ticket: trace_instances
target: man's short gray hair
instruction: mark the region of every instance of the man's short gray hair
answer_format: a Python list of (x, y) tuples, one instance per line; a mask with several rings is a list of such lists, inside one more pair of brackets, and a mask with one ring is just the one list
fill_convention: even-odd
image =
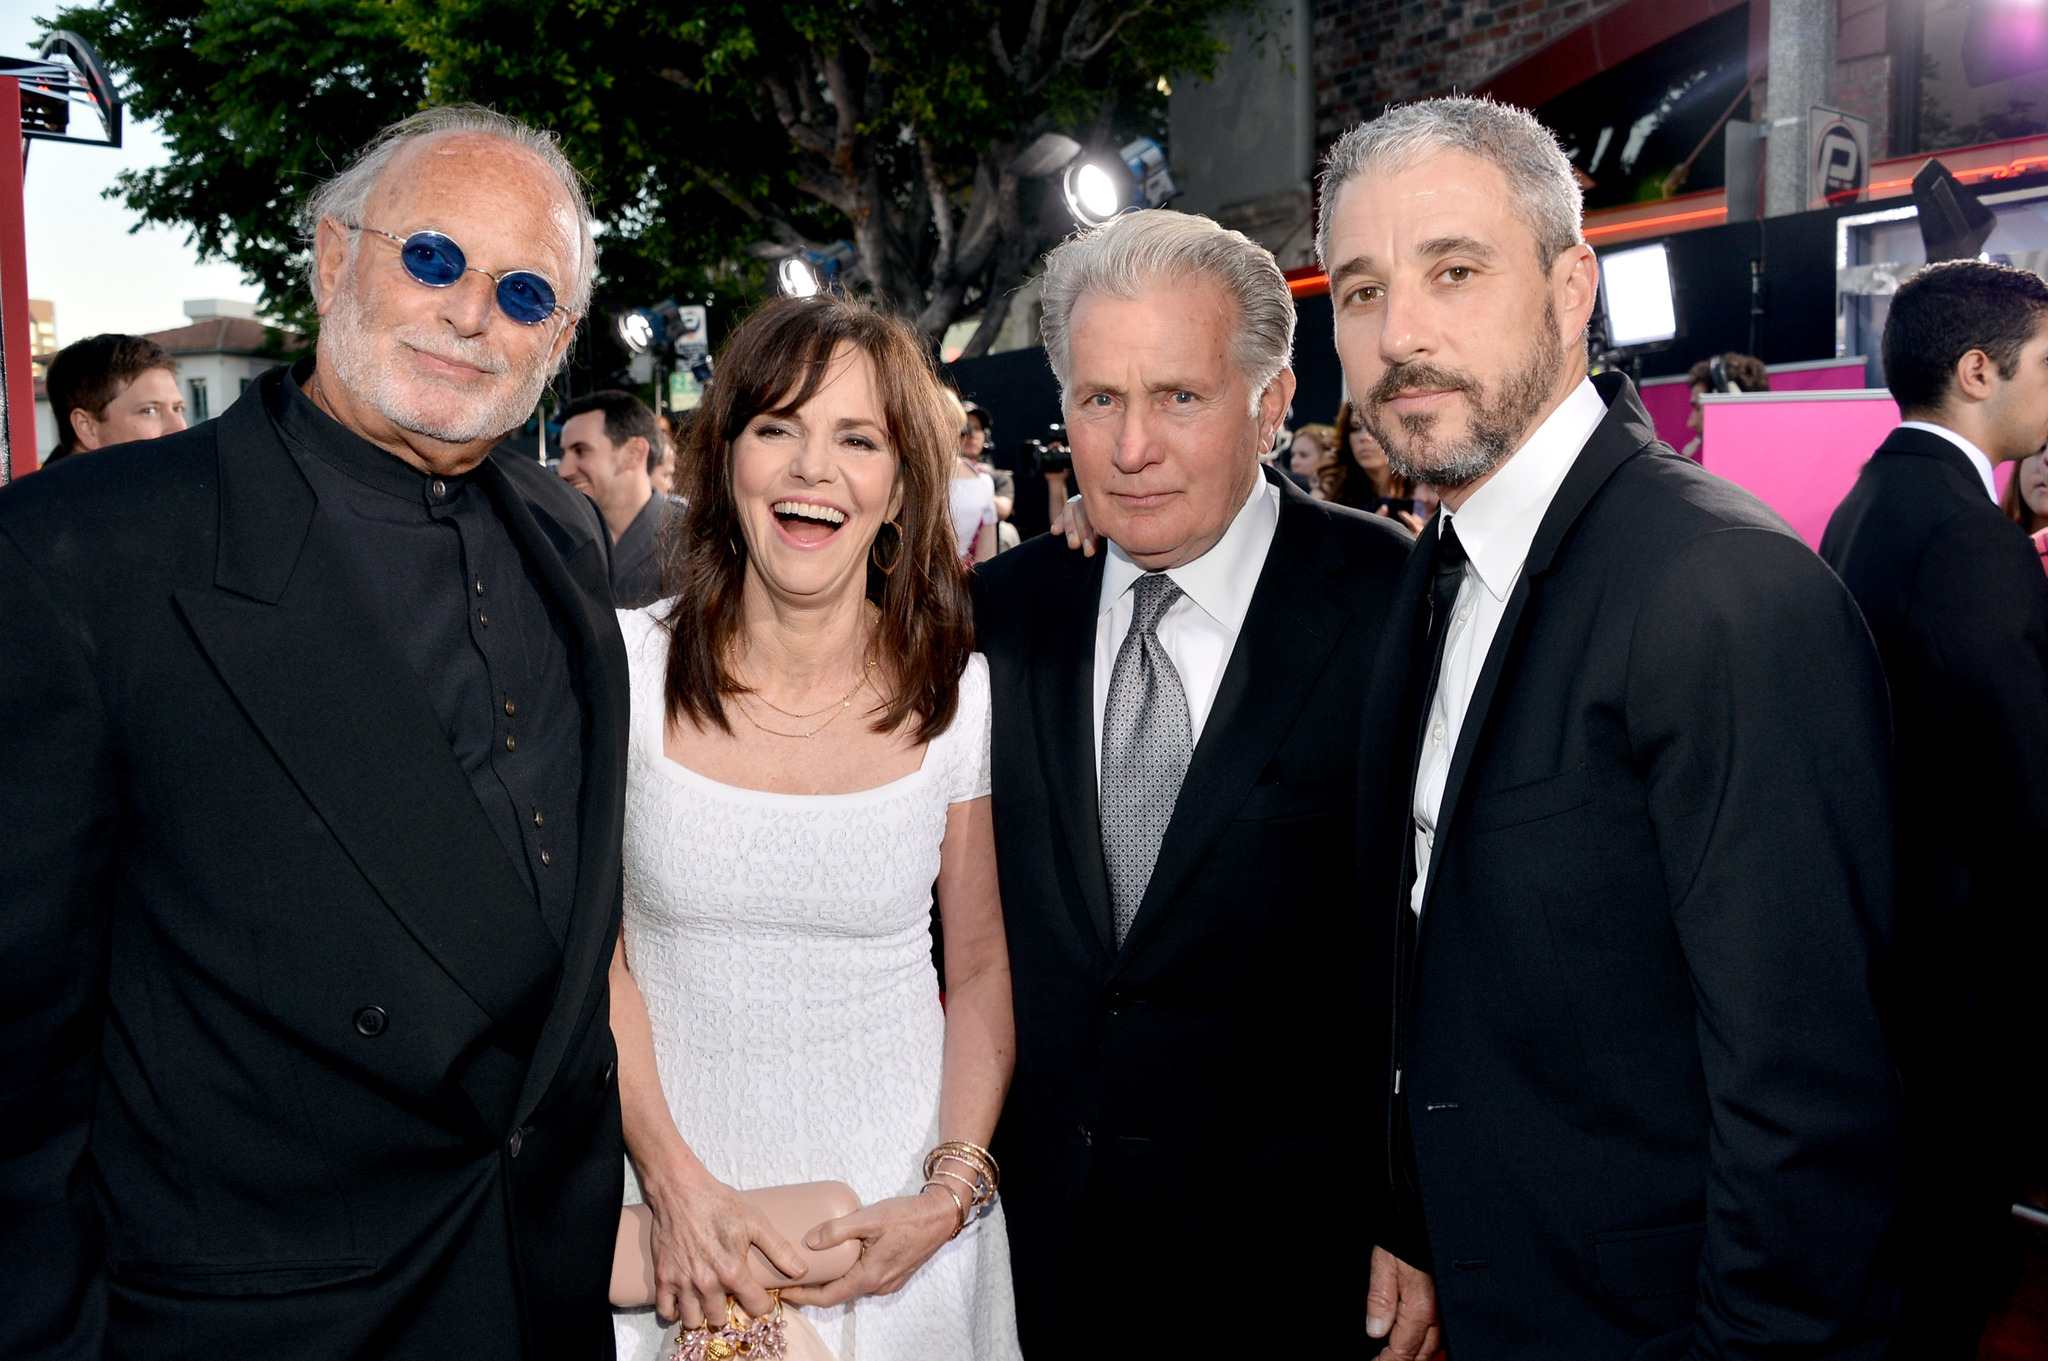
[[(380, 176), (404, 148), (427, 137), (469, 133), (500, 138), (536, 154), (556, 177), (574, 207), (578, 222), (578, 255), (576, 271), (561, 302), (573, 315), (586, 315), (593, 291), (596, 255), (591, 212), (580, 175), (562, 151), (556, 137), (496, 111), (471, 103), (425, 109), (381, 130), (343, 171), (315, 188), (299, 212), (299, 226), (310, 249), (313, 245), (320, 222), (329, 217), (349, 226), (365, 226), (363, 216)], [(317, 258), (309, 263), (309, 273), (317, 296)]]
[(1540, 265), (1547, 271), (1564, 251), (1582, 243), (1582, 194), (1572, 166), (1553, 134), (1525, 110), (1480, 98), (1454, 96), (1395, 107), (1344, 134), (1326, 156), (1319, 183), (1322, 212), (1316, 236), (1317, 257), (1329, 269), (1330, 208), (1340, 188), (1367, 173), (1398, 173), (1433, 153), (1457, 150), (1490, 162), (1503, 172), (1516, 215), (1534, 234)]
[(1253, 410), (1276, 376), (1290, 362), (1296, 315), (1287, 281), (1271, 253), (1241, 233), (1224, 228), (1207, 217), (1154, 208), (1128, 213), (1068, 239), (1048, 255), (1044, 277), (1041, 334), (1064, 399), (1068, 384), (1072, 314), (1082, 295), (1093, 293), (1126, 300), (1135, 299), (1148, 284), (1190, 278), (1214, 279), (1234, 302), (1239, 315), (1232, 336), (1233, 356), (1250, 383)]

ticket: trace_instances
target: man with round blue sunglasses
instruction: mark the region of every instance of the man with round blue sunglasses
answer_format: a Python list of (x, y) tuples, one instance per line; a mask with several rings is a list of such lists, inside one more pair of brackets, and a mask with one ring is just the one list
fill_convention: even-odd
[(18, 1154), (0, 1162), (0, 1356), (190, 1356), (610, 1359), (609, 1275), (622, 1198), (623, 1150), (606, 984), (620, 901), (626, 666), (609, 583), (611, 535), (594, 504), (539, 463), (496, 446), (528, 418), (589, 303), (595, 251), (579, 177), (550, 139), (486, 109), (443, 107), (405, 119), (311, 197), (304, 214), (321, 325), (316, 354), (265, 375), (219, 419), (159, 440), (64, 462), (0, 490), (0, 550), (2, 816), (20, 833), (0, 844), (0, 997), (0, 1122)]
[(475, 271), (496, 283), (495, 296), (500, 309), (508, 318), (526, 325), (536, 325), (565, 310), (557, 303), (555, 287), (542, 275), (526, 268), (497, 274), (470, 266), (460, 245), (439, 231), (423, 230), (404, 237), (376, 228), (356, 224), (350, 229), (377, 234), (399, 245), (401, 261), (407, 273), (417, 282), (430, 288), (448, 288), (461, 281), (466, 272)]

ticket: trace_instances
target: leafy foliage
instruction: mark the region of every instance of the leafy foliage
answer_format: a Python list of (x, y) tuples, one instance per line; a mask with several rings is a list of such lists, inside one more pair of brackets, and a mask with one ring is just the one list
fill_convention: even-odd
[(277, 316), (303, 321), (309, 309), (291, 213), (303, 194), (381, 127), (424, 103), (474, 99), (556, 131), (589, 179), (603, 234), (602, 289), (618, 300), (758, 292), (773, 254), (851, 240), (865, 285), (931, 337), (978, 309), (984, 318), (967, 353), (985, 350), (1034, 258), (1071, 227), (1054, 186), (1016, 174), (1016, 157), (1039, 133), (1058, 129), (1097, 149), (1162, 129), (1165, 76), (1209, 72), (1220, 49), (1209, 25), (1229, 0), (393, 0), (108, 0), (99, 7), (62, 10), (53, 23), (86, 34), (126, 84), (135, 113), (161, 121), (175, 158), (167, 168), (125, 176), (120, 191), (148, 221), (189, 227), (202, 254), (241, 265)]

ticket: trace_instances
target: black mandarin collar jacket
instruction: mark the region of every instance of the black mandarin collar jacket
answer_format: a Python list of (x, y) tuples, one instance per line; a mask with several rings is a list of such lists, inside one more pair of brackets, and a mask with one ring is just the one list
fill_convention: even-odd
[(10, 637), (0, 656), (1, 813), (15, 830), (0, 849), (0, 1132), (0, 1200), (15, 1207), (0, 1284), (0, 1354), (166, 1357), (203, 1351), (277, 1357), (610, 1356), (607, 1278), (623, 1177), (606, 972), (618, 925), (627, 669), (608, 590), (608, 540), (593, 507), (541, 466), (495, 454), (477, 470), (566, 625), (586, 700), (576, 899), (559, 946), (471, 791), (426, 694), (265, 412), (278, 370), (216, 420), (165, 439), (95, 452), (0, 489), (0, 602)]

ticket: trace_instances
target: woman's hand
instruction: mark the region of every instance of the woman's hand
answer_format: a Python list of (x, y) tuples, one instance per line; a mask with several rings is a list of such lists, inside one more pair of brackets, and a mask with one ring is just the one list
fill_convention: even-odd
[(747, 1198), (699, 1168), (678, 1174), (673, 1181), (643, 1180), (643, 1193), (652, 1214), (652, 1241), (656, 1280), (656, 1313), (664, 1320), (679, 1319), (686, 1329), (726, 1318), (726, 1296), (732, 1295), (750, 1316), (762, 1316), (774, 1307), (769, 1292), (757, 1283), (748, 1262), (748, 1248), (755, 1245), (786, 1277), (801, 1278), (809, 1269), (803, 1258)]
[(1096, 551), (1099, 539), (1088, 517), (1083, 498), (1077, 495), (1067, 499), (1049, 527), (1051, 533), (1065, 535), (1070, 549), (1081, 550), (1085, 556), (1092, 557)]
[(785, 1287), (781, 1296), (791, 1304), (829, 1307), (860, 1296), (891, 1294), (901, 1289), (916, 1271), (953, 1237), (960, 1220), (958, 1203), (943, 1190), (928, 1187), (916, 1195), (887, 1199), (814, 1228), (807, 1236), (807, 1246), (818, 1252), (857, 1238), (862, 1242), (861, 1257), (846, 1275), (821, 1287)]

